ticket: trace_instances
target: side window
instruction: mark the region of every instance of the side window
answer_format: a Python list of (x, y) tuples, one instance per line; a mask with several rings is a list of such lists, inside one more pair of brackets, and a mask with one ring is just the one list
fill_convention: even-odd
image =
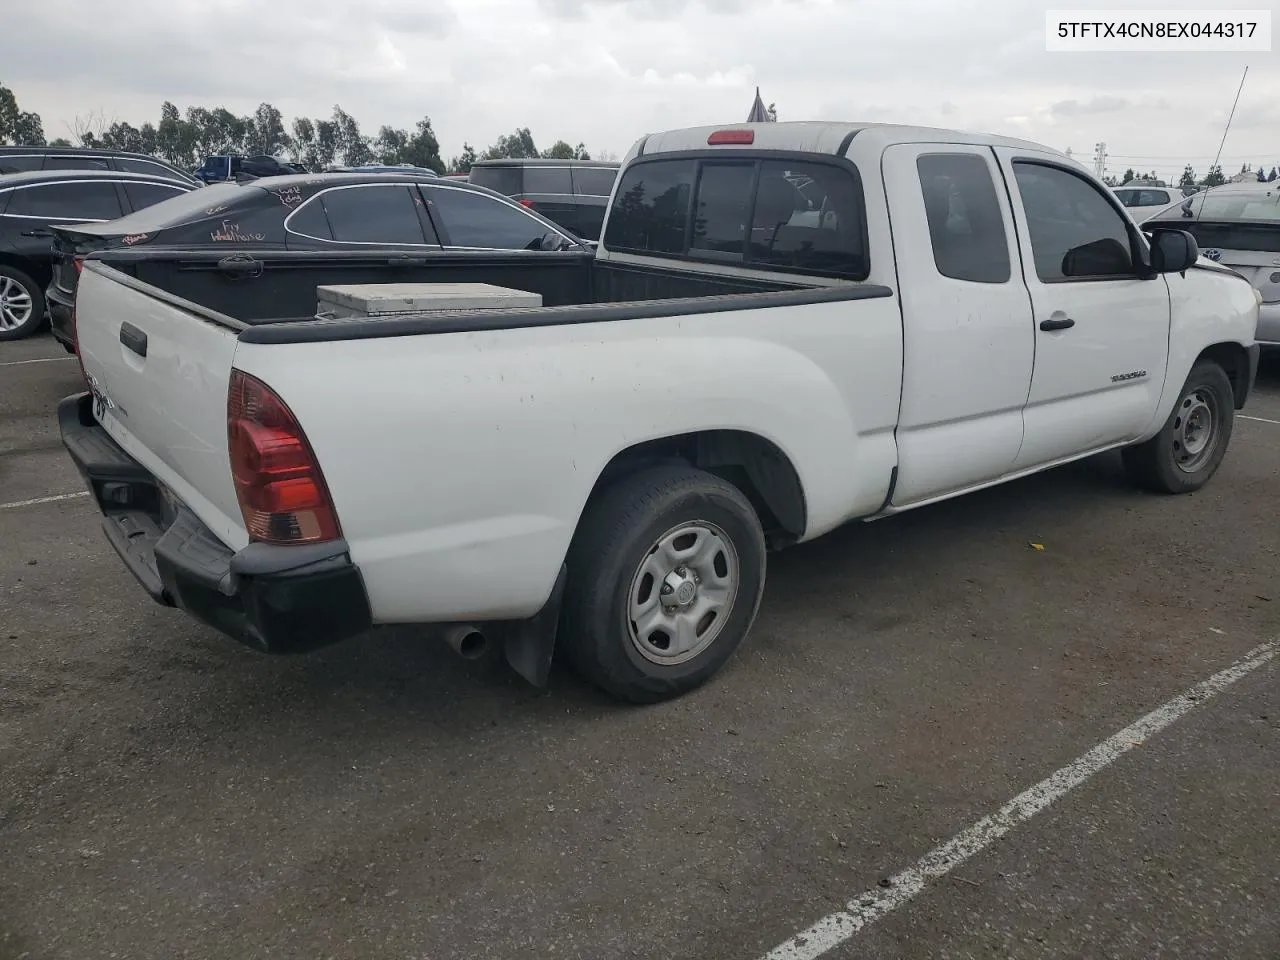
[(410, 190), (405, 185), (372, 185), (329, 190), (322, 195), (324, 207), (336, 241), (345, 242), (379, 244), (409, 244), (422, 245), (426, 242)]
[(23, 172), (39, 171), (43, 168), (44, 157), (40, 155), (0, 155), (0, 175)]
[(569, 168), (562, 166), (541, 166), (537, 164), (525, 165), (523, 177), (523, 195), (535, 195), (539, 194), (569, 196), (574, 192)]
[(147, 174), (159, 176), (165, 176), (173, 179), (178, 176), (175, 172), (162, 164), (137, 158), (117, 156), (115, 162), (118, 169), (127, 172)]
[(619, 171), (615, 168), (577, 167), (572, 170), (573, 192), (579, 196), (603, 198), (609, 198)]
[(125, 182), (124, 188), (132, 207), (135, 211), (178, 196), (189, 191), (153, 183), (135, 182)]
[(1085, 179), (1059, 168), (1028, 162), (1014, 162), (1014, 170), (1027, 222), (1037, 275), (1042, 281), (1050, 282), (1074, 279), (1134, 276), (1134, 270), (1127, 223), (1098, 190)]
[(110, 169), (108, 159), (103, 156), (84, 156), (67, 155), (63, 156), (48, 156), (45, 161), (43, 170), (66, 170), (85, 169), (106, 170)]
[(1160, 206), (1168, 204), (1170, 200), (1168, 193), (1164, 191), (1142, 191), (1138, 206)]
[(437, 216), (451, 246), (520, 250), (539, 250), (544, 235), (552, 231), (547, 225), (508, 203), (490, 196), (462, 189), (424, 187), (423, 191), (431, 202), (433, 216)]
[(608, 249), (650, 253), (683, 254), (685, 250), (685, 231), (691, 202), (695, 165), (692, 160), (665, 160), (637, 163), (628, 168), (619, 184), (607, 222), (604, 244)]
[(762, 161), (749, 242), (749, 261), (770, 268), (837, 275), (864, 280), (869, 271), (864, 235), (864, 208), (859, 184), (847, 170), (833, 165), (800, 161)]
[(472, 167), (468, 176), (469, 182), (491, 189), (508, 196), (515, 196), (522, 193), (523, 177), (523, 167), (515, 165), (491, 165), (485, 164)]
[(744, 256), (744, 244), (751, 207), (752, 188), (755, 172), (755, 163), (704, 162), (699, 170), (690, 253), (740, 263)]
[(1012, 275), (1007, 237), (991, 171), (983, 157), (972, 154), (934, 154), (918, 157), (917, 164), (936, 268), (943, 277), (983, 283), (1006, 283)]
[(314, 197), (302, 205), (287, 218), (287, 231), (311, 238), (326, 240), (333, 240), (333, 235), (322, 203), (324, 198)]
[(14, 191), (6, 214), (64, 221), (80, 222), (94, 220), (105, 221), (118, 219), (122, 212), (113, 182), (78, 181), (35, 185)]

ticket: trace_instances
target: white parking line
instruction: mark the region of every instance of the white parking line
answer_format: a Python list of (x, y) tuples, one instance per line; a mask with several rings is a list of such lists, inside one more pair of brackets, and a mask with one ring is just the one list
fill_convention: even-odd
[(1237, 418), (1240, 419), (1258, 422), (1262, 422), (1271, 424), (1280, 425), (1280, 420), (1276, 420), (1258, 417), (1248, 416), (1237, 414)]
[(38, 498), (6, 503), (0, 503), (0, 510), (23, 507), (55, 502), (65, 501), (85, 497), (89, 495), (88, 491), (79, 492)]
[(1159, 707), (1008, 802), (995, 813), (980, 820), (924, 856), (917, 863), (888, 879), (887, 886), (872, 888), (848, 903), (844, 911), (829, 915), (769, 952), (763, 960), (813, 960), (848, 940), (865, 927), (912, 900), (930, 884), (949, 873), (1078, 786), (1128, 752), (1248, 674), (1269, 662), (1280, 648), (1278, 639), (1250, 650), (1242, 659)]
[(14, 365), (18, 365), (75, 360), (74, 356), (66, 357), (39, 358), (15, 361), (8, 361), (0, 362), (0, 367), (5, 367)]

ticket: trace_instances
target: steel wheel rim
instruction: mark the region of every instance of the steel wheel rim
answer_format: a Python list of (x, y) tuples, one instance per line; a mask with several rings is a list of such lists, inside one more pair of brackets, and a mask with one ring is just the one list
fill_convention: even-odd
[(640, 655), (653, 664), (672, 666), (688, 662), (707, 650), (723, 630), (737, 598), (741, 570), (738, 554), (729, 537), (717, 525), (704, 521), (692, 521), (674, 526), (658, 537), (638, 565), (629, 587), (625, 616), (630, 642)]
[(1213, 455), (1220, 431), (1219, 420), (1219, 406), (1216, 396), (1208, 389), (1201, 387), (1187, 393), (1180, 401), (1174, 420), (1173, 453), (1175, 465), (1184, 473), (1193, 473), (1200, 469)]
[(33, 308), (32, 296), (24, 287), (11, 277), (0, 275), (0, 329), (11, 330), (19, 328), (30, 319)]

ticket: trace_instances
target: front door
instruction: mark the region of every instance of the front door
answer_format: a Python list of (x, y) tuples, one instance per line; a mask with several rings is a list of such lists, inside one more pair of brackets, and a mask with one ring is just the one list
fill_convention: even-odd
[(1020, 471), (1137, 439), (1157, 411), (1168, 355), (1170, 296), (1164, 276), (1138, 279), (1133, 244), (1142, 243), (1113, 197), (1059, 157), (997, 147), (1012, 197), (1026, 279), (1034, 312), (1035, 364), (1025, 415), (1025, 437), (1014, 467)]
[(994, 154), (989, 147), (948, 144), (905, 144), (888, 147), (881, 162), (889, 196), (895, 198), (891, 225), (905, 325), (903, 386), (898, 430), (899, 470), (892, 505), (901, 508), (997, 479), (1011, 469), (1023, 439), (1023, 413), (1032, 374), (1034, 344), (1029, 296), (1021, 275), (1010, 206)]

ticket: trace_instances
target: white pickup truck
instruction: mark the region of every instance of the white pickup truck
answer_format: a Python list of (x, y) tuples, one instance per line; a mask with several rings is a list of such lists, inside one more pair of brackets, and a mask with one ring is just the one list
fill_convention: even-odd
[[(1173, 229), (1144, 235), (1109, 190), (1060, 153), (1018, 140), (888, 125), (782, 123), (673, 131), (641, 138), (623, 163), (598, 251), (592, 254), (421, 250), (350, 255), (129, 249), (90, 255), (78, 287), (75, 336), (89, 391), (61, 403), (63, 441), (101, 505), (108, 537), (149, 594), (267, 652), (301, 651), (385, 624), (429, 624), (466, 656), (501, 643), (511, 664), (533, 683), (543, 683), (556, 647), (608, 692), (635, 701), (653, 701), (692, 689), (724, 664), (752, 627), (764, 586), (767, 550), (812, 539), (850, 521), (877, 519), (1118, 447), (1138, 483), (1170, 494), (1198, 489), (1217, 470), (1256, 375), (1258, 299), (1247, 280), (1198, 256), (1193, 237)], [(387, 318), (315, 318), (319, 283), (480, 280), (542, 294), (543, 308), (448, 311)]]

